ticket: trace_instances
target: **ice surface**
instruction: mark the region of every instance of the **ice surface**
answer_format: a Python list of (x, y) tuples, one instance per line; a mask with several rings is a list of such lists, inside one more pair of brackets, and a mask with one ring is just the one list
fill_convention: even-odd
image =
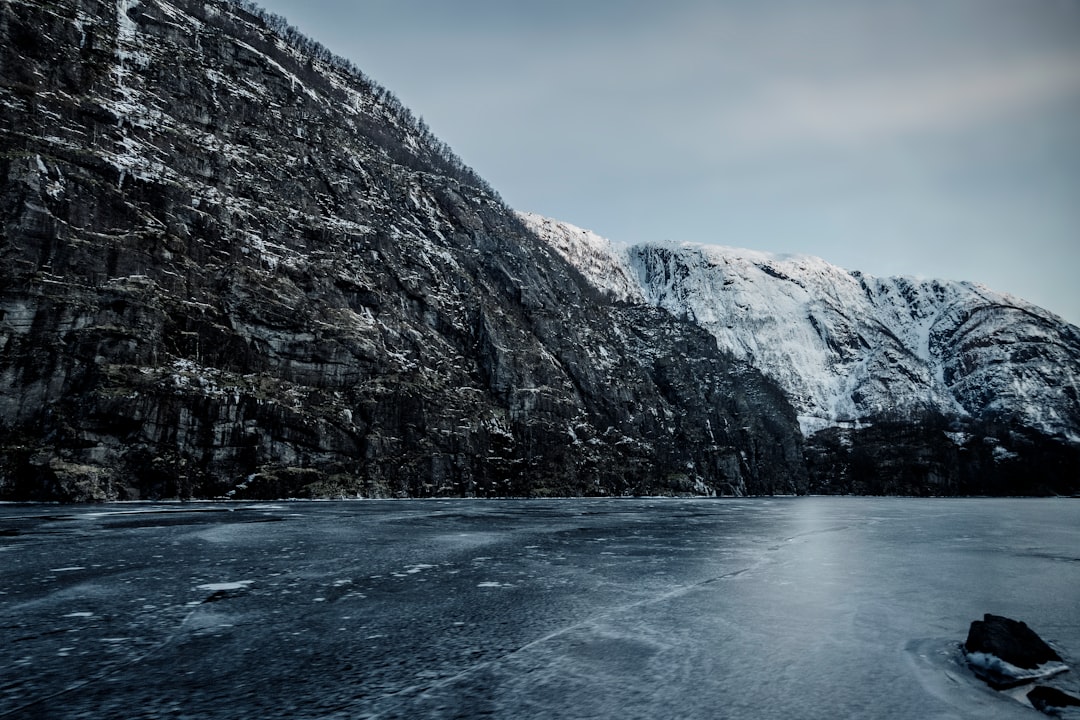
[[(885, 498), (793, 498), (752, 500), (392, 501), (177, 505), (184, 522), (160, 523), (153, 512), (131, 513), (119, 524), (96, 508), (67, 508), (0, 506), (0, 526), (20, 529), (2, 540), (19, 562), (0, 563), (0, 665), (14, 669), (0, 685), (0, 716), (58, 718), (143, 716), (224, 718), (256, 713), (263, 718), (616, 718), (620, 720), (871, 717), (886, 720), (917, 718), (1032, 718), (1031, 710), (992, 690), (972, 673), (959, 648), (971, 620), (989, 612), (1022, 618), (1050, 630), (1046, 638), (1064, 651), (1079, 649), (1080, 504), (1057, 500), (926, 500)], [(49, 573), (49, 568), (77, 567), (80, 573)]]

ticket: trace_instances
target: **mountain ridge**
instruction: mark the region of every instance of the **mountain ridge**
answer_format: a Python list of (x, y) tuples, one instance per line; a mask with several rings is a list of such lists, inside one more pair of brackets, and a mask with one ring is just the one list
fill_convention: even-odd
[[(0, 4), (0, 439), (0, 499), (64, 501), (214, 497), (218, 498), (753, 494), (824, 492), (916, 494), (1039, 494), (1076, 492), (1080, 449), (1039, 431), (1039, 423), (1070, 422), (1069, 407), (1042, 402), (1039, 422), (1016, 417), (1006, 384), (985, 388), (998, 348), (979, 332), (986, 309), (957, 310), (949, 333), (924, 334), (963, 350), (941, 375), (969, 385), (970, 418), (950, 417), (924, 407), (803, 434), (793, 396), (754, 366), (772, 345), (763, 341), (752, 357), (718, 345), (683, 283), (709, 263), (663, 249), (636, 259), (654, 280), (655, 302), (621, 300), (588, 277), (612, 265), (595, 237), (592, 269), (569, 262), (391, 95), (352, 66), (248, 3), (215, 0), (23, 0)], [(865, 335), (836, 308), (820, 307), (804, 333), (845, 362)], [(1056, 360), (1034, 336), (1016, 337), (1016, 365), (1048, 372)], [(794, 271), (774, 261), (755, 268), (755, 284), (781, 282), (798, 301)], [(857, 390), (888, 396), (868, 370)], [(857, 283), (850, 292), (912, 292)], [(624, 274), (621, 292), (631, 293), (640, 276)], [(900, 337), (883, 344), (904, 361)], [(927, 374), (909, 362), (915, 380)]]
[[(877, 422), (938, 425), (952, 439), (971, 436), (964, 427), (997, 423), (1035, 433), (1071, 449), (1080, 445), (1080, 330), (1048, 311), (976, 283), (895, 277), (879, 278), (840, 268), (813, 256), (775, 254), (721, 246), (666, 242), (622, 246), (576, 226), (523, 212), (521, 219), (613, 301), (657, 306), (708, 329), (722, 350), (756, 367), (781, 386), (799, 414), (801, 430), (808, 438), (830, 427), (843, 434)], [(1000, 449), (997, 458), (1014, 451)]]
[(805, 491), (806, 470), (793, 409), (766, 378), (719, 352), (703, 331), (655, 309), (611, 307), (568, 264), (530, 234), (496, 194), (384, 90), (275, 19), (223, 0), (28, 0), (0, 5), (0, 176), (0, 499), (77, 501), (176, 497), (505, 496), (620, 494), (740, 494)]

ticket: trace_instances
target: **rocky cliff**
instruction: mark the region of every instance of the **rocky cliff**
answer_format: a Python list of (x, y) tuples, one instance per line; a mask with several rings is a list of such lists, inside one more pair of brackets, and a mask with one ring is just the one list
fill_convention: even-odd
[(782, 256), (737, 248), (669, 243), (621, 246), (572, 225), (525, 213), (521, 217), (549, 245), (582, 271), (599, 292), (624, 303), (657, 306), (706, 328), (725, 352), (749, 363), (776, 382), (796, 408), (806, 441), (814, 491), (983, 493), (1074, 492), (1080, 489), (1080, 330), (1043, 309), (975, 283), (875, 277), (842, 269), (812, 256)]
[(502, 204), (498, 197), (386, 91), (279, 20), (223, 0), (3, 0), (0, 14), (0, 499), (90, 500), (175, 497), (379, 496), (797, 492), (806, 489), (805, 462), (795, 412), (771, 380), (724, 352), (704, 330), (654, 308), (614, 306)]

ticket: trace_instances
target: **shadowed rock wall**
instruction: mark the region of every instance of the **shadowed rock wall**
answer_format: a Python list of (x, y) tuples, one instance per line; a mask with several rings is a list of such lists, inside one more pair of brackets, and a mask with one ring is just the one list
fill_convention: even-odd
[(569, 265), (530, 234), (495, 195), (384, 90), (303, 39), (281, 40), (281, 25), (224, 2), (33, 0), (0, 8), (0, 499), (84, 500), (175, 497), (379, 496), (797, 492), (805, 489), (805, 468), (793, 409), (763, 376), (718, 352), (710, 336), (662, 312), (610, 307)]

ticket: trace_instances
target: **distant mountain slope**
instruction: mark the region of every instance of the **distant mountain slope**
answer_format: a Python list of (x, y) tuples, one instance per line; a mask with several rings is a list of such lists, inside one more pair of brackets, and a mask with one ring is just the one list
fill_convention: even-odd
[[(773, 255), (750, 250), (674, 243), (620, 246), (574, 226), (522, 212), (523, 220), (602, 291), (618, 301), (648, 303), (695, 322), (712, 333), (721, 349), (752, 364), (780, 385), (798, 411), (804, 433), (878, 423), (921, 425), (944, 423), (943, 429), (998, 424), (1031, 431), (1068, 446), (1080, 445), (1080, 330), (1041, 308), (974, 283), (875, 277), (850, 272), (813, 257)], [(970, 437), (952, 432), (951, 439)]]
[(580, 271), (591, 284), (612, 300), (625, 303), (642, 304), (646, 302), (645, 291), (631, 263), (625, 247), (619, 245), (588, 230), (532, 213), (518, 212), (519, 216), (530, 230), (552, 247), (565, 259)]
[(223, 0), (25, 0), (0, 3), (0, 462), (0, 499), (76, 500), (151, 497), (227, 497), (795, 492), (805, 490), (805, 465), (793, 410), (772, 382), (718, 350), (704, 331), (651, 308), (612, 308), (560, 257), (529, 233), (494, 193), (385, 90), (278, 19)]

